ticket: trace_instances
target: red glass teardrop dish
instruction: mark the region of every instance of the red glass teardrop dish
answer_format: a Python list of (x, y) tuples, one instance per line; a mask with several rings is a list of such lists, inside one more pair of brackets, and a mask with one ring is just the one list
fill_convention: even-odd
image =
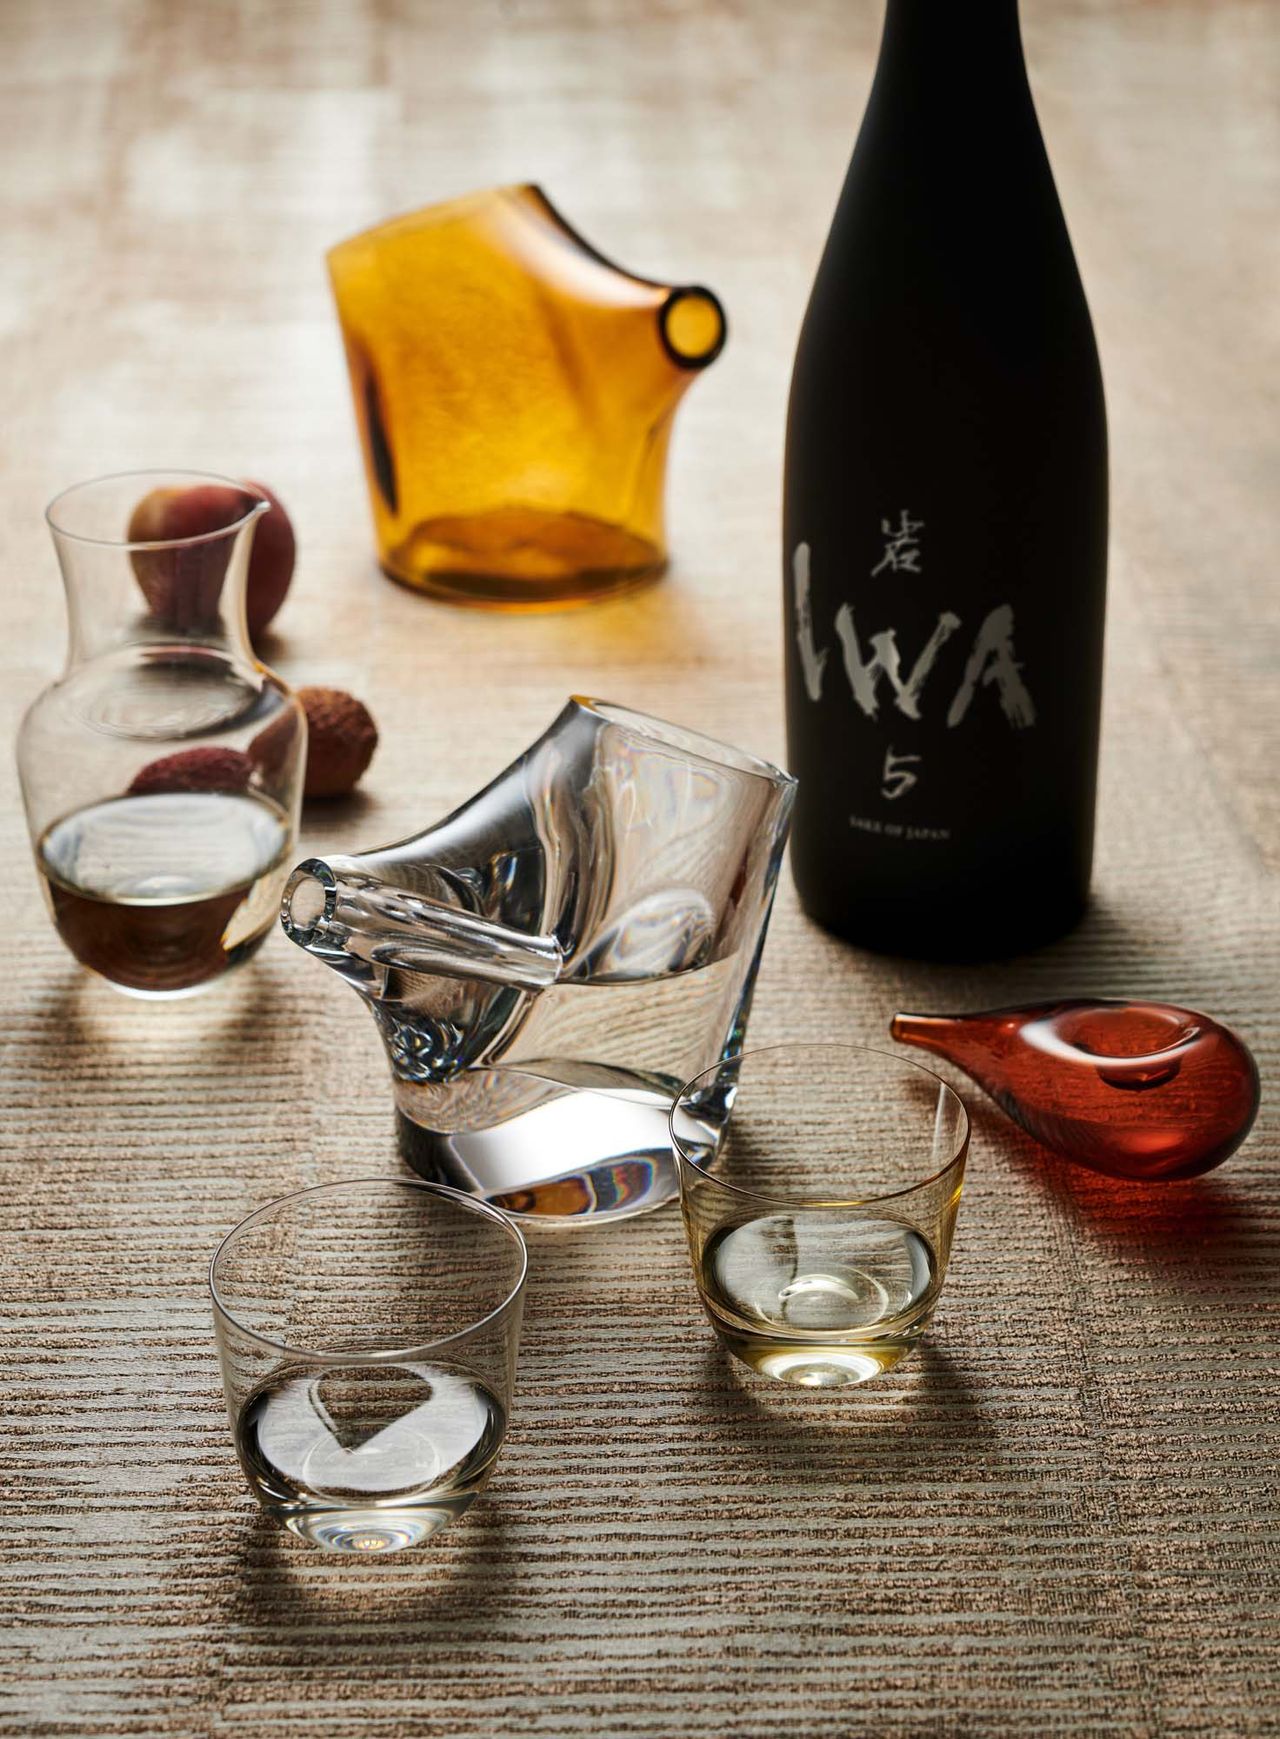
[(889, 1028), (894, 1039), (940, 1054), (965, 1072), (1032, 1136), (1071, 1161), (1112, 1176), (1141, 1181), (1165, 1181), (1192, 1177), (1218, 1166), (1238, 1148), (1254, 1122), (1260, 1099), (1258, 1070), (1249, 1049), (1233, 1031), (1203, 1014), (1168, 1004), (1111, 1000), (1062, 1000), (958, 1016), (895, 1015)]

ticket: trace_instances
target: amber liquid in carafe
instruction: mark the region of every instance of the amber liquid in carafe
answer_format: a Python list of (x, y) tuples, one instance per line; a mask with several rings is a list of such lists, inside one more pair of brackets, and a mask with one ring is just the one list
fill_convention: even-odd
[(277, 806), (258, 796), (218, 793), (170, 793), (116, 798), (82, 808), (52, 825), (41, 837), (37, 857), (54, 921), (67, 946), (80, 962), (126, 990), (153, 995), (178, 995), (230, 970), (254, 952), (274, 921), (288, 839), (287, 819)]

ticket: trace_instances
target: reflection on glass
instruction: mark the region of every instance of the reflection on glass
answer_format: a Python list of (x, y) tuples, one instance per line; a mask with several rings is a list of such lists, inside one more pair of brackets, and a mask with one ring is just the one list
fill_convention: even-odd
[[(602, 700), (577, 698), (521, 758), (457, 812), (400, 845), (352, 856), (313, 858), (294, 871), (283, 900), (283, 926), (294, 941), (346, 978), (371, 1006), (390, 1056), (403, 1152), (419, 1171), (524, 1212), (599, 1219), (658, 1205), (676, 1192), (664, 1122), (673, 1094), (690, 1075), (740, 1048), (790, 814), (794, 782), (766, 761)], [(584, 1089), (595, 1094), (590, 1120), (573, 1102)]]

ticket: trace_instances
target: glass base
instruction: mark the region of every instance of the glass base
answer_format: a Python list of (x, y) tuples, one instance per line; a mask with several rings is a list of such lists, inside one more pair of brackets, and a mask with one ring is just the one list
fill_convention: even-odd
[(757, 1374), (784, 1384), (810, 1389), (835, 1389), (862, 1385), (892, 1370), (914, 1351), (928, 1326), (928, 1318), (879, 1338), (818, 1341), (790, 1337), (728, 1324), (707, 1312), (720, 1341), (733, 1357)]
[(226, 963), (221, 969), (188, 985), (162, 989), (150, 989), (121, 982), (81, 961), (93, 978), (105, 984), (113, 991), (128, 998), (150, 1003), (169, 1003), (199, 996), (227, 983), (257, 953), (273, 926), (269, 926), (248, 939), (226, 955)]
[(496, 575), (463, 574), (433, 571), (411, 575), (400, 573), (383, 561), (380, 565), (384, 574), (400, 585), (450, 603), (483, 610), (530, 613), (572, 609), (641, 590), (657, 581), (667, 571), (665, 559), (646, 569), (578, 575), (563, 582), (513, 580)]
[(1006, 888), (954, 889), (944, 902), (933, 896), (923, 897), (915, 909), (895, 902), (861, 899), (855, 904), (846, 903), (840, 890), (812, 890), (801, 875), (795, 879), (801, 905), (807, 916), (831, 934), (859, 948), (884, 956), (944, 963), (979, 964), (1013, 958), (1054, 943), (1075, 929), (1086, 913), (1087, 897), (1078, 887), (1064, 891), (1037, 882), (1030, 897), (1020, 898)]
[(394, 581), (455, 603), (497, 610), (544, 610), (589, 603), (643, 586), (660, 577), (667, 567), (666, 553), (649, 539), (589, 515), (512, 507), (474, 516), (439, 517), (421, 524), (395, 547), (381, 552), (381, 569)]
[[(679, 1194), (668, 1129), (668, 1112), (676, 1086), (598, 1065), (589, 1074), (590, 1085), (580, 1092), (555, 1081), (530, 1079), (528, 1092), (505, 1104), (497, 1095), (489, 1106), (481, 1098), (469, 1107), (468, 1126), (448, 1132), (423, 1127), (397, 1108), (398, 1145), (405, 1161), (421, 1176), (477, 1196), (513, 1215), (596, 1225), (654, 1210)], [(474, 1077), (483, 1093), (485, 1071)]]
[(456, 1508), (422, 1506), (399, 1509), (336, 1510), (324, 1509), (295, 1511), (278, 1517), (289, 1530), (308, 1543), (327, 1551), (366, 1557), (381, 1557), (424, 1543), (439, 1534), (462, 1513)]

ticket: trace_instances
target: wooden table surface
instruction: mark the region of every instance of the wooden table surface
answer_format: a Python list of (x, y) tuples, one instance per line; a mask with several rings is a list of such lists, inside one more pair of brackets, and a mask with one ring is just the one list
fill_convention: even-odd
[[(203, 1273), (215, 1239), (255, 1203), (305, 1183), (397, 1169), (381, 1046), (351, 992), (279, 938), (225, 991), (184, 1005), (139, 1007), (80, 975), (51, 932), (34, 879), (12, 770), (6, 766), (2, 851), (9, 912), (3, 998), (4, 1460), (2, 1731), (26, 1734), (461, 1735), (1258, 1734), (1279, 1732), (1280, 1181), (1274, 1108), (1229, 1167), (1197, 1184), (1140, 1192), (1057, 1168), (983, 1106), (945, 1305), (924, 1355), (846, 1400), (790, 1399), (738, 1383), (700, 1320), (672, 1210), (616, 1231), (538, 1237), (514, 1429), (487, 1499), (432, 1549), (371, 1565), (334, 1562), (276, 1533), (255, 1513), (230, 1452)], [(191, 465), (264, 478), (286, 498), (301, 533), (301, 567), (270, 652), (286, 676), (353, 688), (375, 709), (384, 738), (360, 801), (307, 819), (303, 847), (364, 847), (411, 831), (467, 795), (538, 733), (571, 689), (600, 693), (781, 756), (778, 505), (784, 400), (797, 323), (867, 92), (879, 24), (875, 0), (2, 0), (0, 18), (3, 155), (3, 706), (7, 732), (61, 663), (65, 619), (41, 507), (65, 483), (133, 465)], [(808, 927), (783, 885), (752, 1037), (876, 1039), (896, 1006), (975, 1007), (1051, 992), (1153, 993), (1232, 1020), (1255, 1047), (1269, 1094), (1277, 1077), (1277, 341), (1280, 12), (1264, 0), (1024, 0), (1031, 77), (1100, 335), (1113, 439), (1112, 577), (1096, 903), (1077, 935), (1037, 956), (994, 969), (931, 969), (857, 955)], [(523, 619), (457, 612), (378, 577), (322, 250), (370, 221), (474, 186), (536, 178), (603, 250), (654, 276), (710, 282), (730, 310), (727, 354), (692, 390), (677, 427), (669, 500), (674, 567), (663, 585), (596, 610)]]

